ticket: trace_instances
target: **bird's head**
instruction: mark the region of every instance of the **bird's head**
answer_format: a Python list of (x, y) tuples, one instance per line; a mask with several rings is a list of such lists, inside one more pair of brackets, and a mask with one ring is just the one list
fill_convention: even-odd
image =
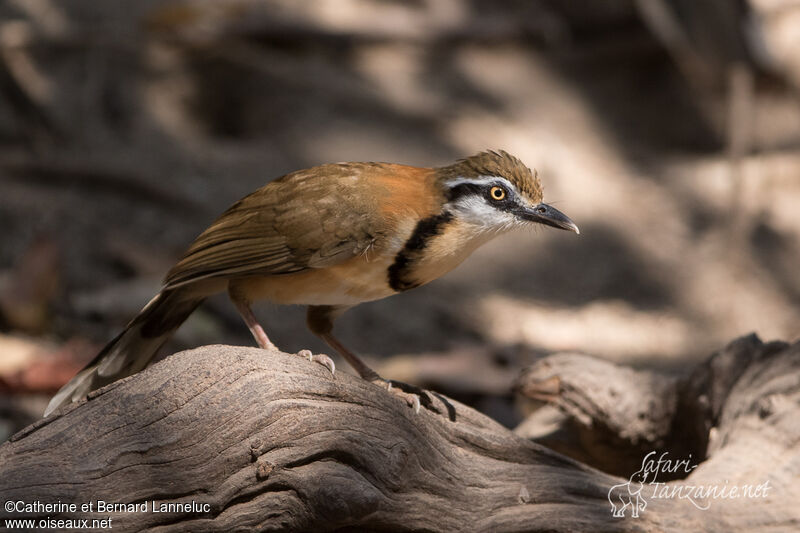
[(564, 214), (551, 206), (542, 202), (543, 197), (542, 186), (537, 174), (524, 165), (519, 159), (503, 151), (485, 151), (438, 169), (445, 198), (445, 210), (461, 221), (467, 223), (481, 231), (498, 232), (533, 223), (542, 224), (579, 233), (578, 226)]

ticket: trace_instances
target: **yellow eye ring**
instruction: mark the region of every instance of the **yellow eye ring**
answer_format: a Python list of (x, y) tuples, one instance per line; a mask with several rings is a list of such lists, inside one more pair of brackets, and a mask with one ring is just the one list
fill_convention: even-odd
[(505, 199), (506, 195), (506, 191), (502, 187), (494, 186), (489, 190), (490, 197), (494, 200), (499, 201)]

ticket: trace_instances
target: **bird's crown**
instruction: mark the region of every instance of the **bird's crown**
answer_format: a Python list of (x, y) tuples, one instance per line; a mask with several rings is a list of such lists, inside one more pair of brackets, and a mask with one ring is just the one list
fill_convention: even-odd
[(445, 185), (461, 182), (496, 177), (506, 179), (529, 203), (538, 203), (542, 201), (543, 195), (543, 190), (541, 182), (536, 171), (532, 171), (518, 158), (502, 150), (495, 151), (488, 150), (460, 160), (453, 164), (438, 169)]

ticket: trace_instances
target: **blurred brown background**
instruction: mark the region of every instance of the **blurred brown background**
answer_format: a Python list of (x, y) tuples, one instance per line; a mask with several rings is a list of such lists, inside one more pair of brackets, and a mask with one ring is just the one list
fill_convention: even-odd
[[(786, 0), (493, 1), (487, 0), (274, 0), (7, 0), (0, 4), (0, 440), (39, 417), (47, 398), (131, 318), (159, 288), (161, 277), (192, 239), (233, 201), (285, 172), (330, 161), (373, 160), (437, 166), (488, 148), (509, 150), (541, 173), (546, 199), (579, 223), (581, 236), (548, 230), (506, 235), (484, 247), (455, 272), (429, 286), (349, 311), (336, 325), (344, 342), (374, 359), (387, 376), (431, 387), (471, 403), (511, 426), (521, 418), (508, 387), (520, 368), (540, 354), (576, 350), (631, 364), (679, 372), (736, 336), (754, 331), (766, 339), (796, 340), (800, 327), (800, 100), (800, 4)], [(166, 348), (166, 352), (207, 343), (253, 344), (233, 307), (221, 297), (201, 307)], [(272, 338), (286, 351), (324, 348), (304, 327), (304, 310), (261, 306), (257, 311)]]

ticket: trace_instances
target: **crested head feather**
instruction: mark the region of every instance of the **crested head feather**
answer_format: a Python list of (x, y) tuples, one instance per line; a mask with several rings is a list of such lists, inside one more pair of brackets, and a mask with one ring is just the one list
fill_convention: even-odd
[(538, 203), (542, 201), (543, 195), (543, 190), (541, 182), (536, 171), (532, 171), (518, 158), (502, 150), (495, 151), (488, 150), (460, 160), (453, 164), (439, 169), (444, 180), (449, 181), (461, 178), (465, 179), (495, 176), (504, 178), (514, 185), (518, 192), (526, 197), (532, 203)]

